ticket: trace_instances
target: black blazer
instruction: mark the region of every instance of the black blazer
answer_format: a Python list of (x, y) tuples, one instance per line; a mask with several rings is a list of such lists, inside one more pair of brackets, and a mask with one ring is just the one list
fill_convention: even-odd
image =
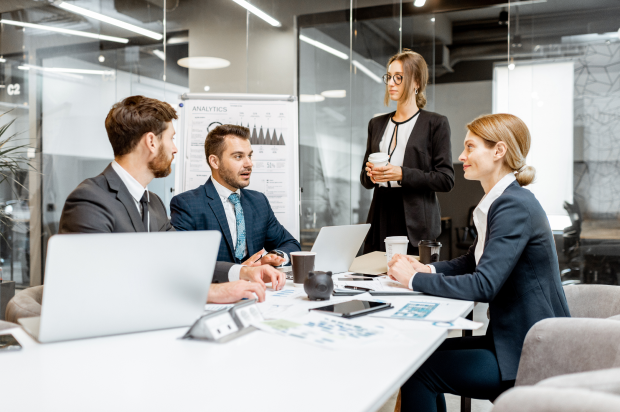
[[(59, 234), (74, 233), (110, 233), (145, 232), (141, 216), (132, 197), (127, 188), (112, 166), (108, 165), (100, 175), (85, 180), (70, 194), (65, 203), (60, 220), (59, 229)], [(174, 231), (175, 229), (171, 224), (162, 200), (153, 192), (149, 192), (149, 228), (150, 232)], [(233, 264), (226, 262), (217, 262), (213, 277), (213, 283), (228, 281), (228, 272)]]
[[(431, 112), (421, 110), (407, 144), (402, 167), (403, 175), (401, 185), (404, 189), (403, 196), (406, 225), (409, 239), (417, 245), (417, 241), (425, 239), (430, 240), (436, 239), (441, 234), (441, 211), (435, 192), (448, 192), (454, 187), (454, 172), (451, 155), (450, 129), (448, 119), (444, 116)], [(370, 154), (380, 151), (379, 146), (389, 120), (396, 112), (394, 112), (371, 119), (368, 126), (368, 141), (360, 178), (362, 184), (367, 190), (379, 187), (370, 180), (366, 173), (365, 168)], [(374, 194), (369, 216), (373, 216)]]
[(412, 289), (439, 296), (489, 303), (490, 321), (487, 336), (491, 333), (503, 381), (516, 379), (523, 342), (528, 331), (537, 322), (545, 318), (560, 317), (571, 317), (561, 283), (556, 249), (547, 216), (532, 192), (523, 188), (515, 181), (493, 203), (489, 209), (484, 251), (477, 266), (474, 255), (476, 241), (467, 254), (453, 260), (434, 264), (437, 274), (417, 272), (412, 282)]

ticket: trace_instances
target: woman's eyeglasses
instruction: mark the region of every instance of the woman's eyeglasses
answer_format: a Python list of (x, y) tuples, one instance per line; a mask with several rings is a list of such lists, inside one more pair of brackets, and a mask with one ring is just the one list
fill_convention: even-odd
[(398, 74), (392, 76), (388, 74), (384, 74), (382, 78), (383, 78), (383, 82), (387, 85), (392, 78), (397, 86), (401, 84), (403, 80), (403, 76)]

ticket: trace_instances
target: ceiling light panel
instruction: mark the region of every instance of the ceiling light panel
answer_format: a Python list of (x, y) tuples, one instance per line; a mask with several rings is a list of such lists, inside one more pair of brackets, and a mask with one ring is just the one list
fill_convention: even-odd
[(281, 23), (267, 14), (262, 11), (244, 0), (231, 0), (233, 1), (258, 17), (275, 27), (281, 27)]
[(16, 21), (2, 19), (0, 23), (5, 24), (27, 28), (50, 31), (55, 32), (72, 35), (91, 38), (116, 42), (125, 44), (129, 42), (129, 40), (124, 38), (115, 37), (80, 31), (66, 29), (44, 25), (35, 24)]
[(320, 42), (311, 39), (301, 34), (299, 37), (300, 40), (305, 42), (327, 52), (340, 58), (344, 60), (348, 60), (349, 56), (346, 54), (335, 49)]
[(99, 13), (70, 4), (66, 2), (62, 2), (56, 5), (58, 7), (71, 12), (95, 19), (105, 23), (111, 24), (124, 29), (158, 40), (163, 39), (163, 35), (122, 21)]

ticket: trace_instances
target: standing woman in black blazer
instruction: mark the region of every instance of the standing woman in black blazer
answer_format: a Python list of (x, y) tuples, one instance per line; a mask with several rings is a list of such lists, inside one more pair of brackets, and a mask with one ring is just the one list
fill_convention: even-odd
[[(362, 185), (368, 189), (375, 189), (367, 221), (372, 224), (364, 245), (364, 253), (386, 250), (384, 240), (390, 236), (407, 236), (409, 240), (408, 254), (417, 254), (418, 240), (435, 240), (441, 232), (441, 217), (440, 208), (435, 192), (449, 192), (454, 187), (454, 172), (452, 164), (449, 123), (445, 116), (422, 110), (426, 103), (424, 94), (428, 79), (427, 65), (421, 54), (405, 49), (389, 59), (386, 75), (382, 78), (386, 84), (385, 104), (392, 100), (397, 102), (397, 111), (376, 117), (369, 121), (367, 148), (360, 177)], [(368, 161), (370, 153), (386, 153), (391, 157), (388, 166), (376, 166)]]
[(548, 219), (545, 212), (531, 191), (524, 188), (534, 180), (535, 169), (525, 164), (531, 141), (527, 126), (518, 117), (508, 114), (494, 114), (480, 117), (469, 124), (462, 154), (459, 158), (463, 163), (465, 179), (480, 181), (485, 194), (473, 213), (478, 236), (466, 255), (449, 261), (424, 265), (409, 256), (397, 255), (389, 263), (388, 274), (413, 290), (437, 296), (489, 303), (490, 322), (486, 335), (448, 339), (426, 361), (401, 388), (401, 411), (446, 411), (444, 392), (472, 398), (493, 400), (515, 383), (524, 339), (530, 328), (537, 322), (546, 318), (570, 316), (560, 277), (557, 253)]

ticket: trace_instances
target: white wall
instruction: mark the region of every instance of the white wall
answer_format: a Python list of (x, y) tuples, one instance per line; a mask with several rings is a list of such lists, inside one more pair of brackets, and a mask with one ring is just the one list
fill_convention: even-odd
[[(104, 125), (105, 119), (112, 105), (129, 96), (139, 94), (167, 101), (175, 107), (178, 95), (189, 89), (118, 70), (111, 75), (93, 75), (89, 74), (71, 75), (43, 72), (42, 87), (42, 122), (43, 154), (64, 155), (89, 158), (113, 159), (113, 153)], [(52, 67), (101, 70), (101, 66), (88, 63), (77, 59), (64, 57), (45, 60), (43, 66), (47, 68)]]
[(492, 112), (492, 105), (493, 81), (477, 81), (475, 82), (470, 82), (439, 84), (435, 85), (435, 106), (434, 111), (447, 117), (449, 121), (451, 133), (452, 159), (453, 163), (459, 163), (458, 158), (462, 151), (464, 139), (467, 132), (466, 125), (477, 117), (484, 114), (488, 114)]
[(527, 164), (537, 168), (535, 183), (527, 187), (534, 193), (548, 215), (566, 216), (563, 206), (564, 201), (573, 202), (573, 111), (574, 67), (573, 62), (557, 62), (559, 63), (519, 64), (512, 70), (499, 66), (494, 69), (493, 98), (493, 113), (511, 113), (521, 118), (529, 128), (532, 138), (530, 152), (527, 157)]

